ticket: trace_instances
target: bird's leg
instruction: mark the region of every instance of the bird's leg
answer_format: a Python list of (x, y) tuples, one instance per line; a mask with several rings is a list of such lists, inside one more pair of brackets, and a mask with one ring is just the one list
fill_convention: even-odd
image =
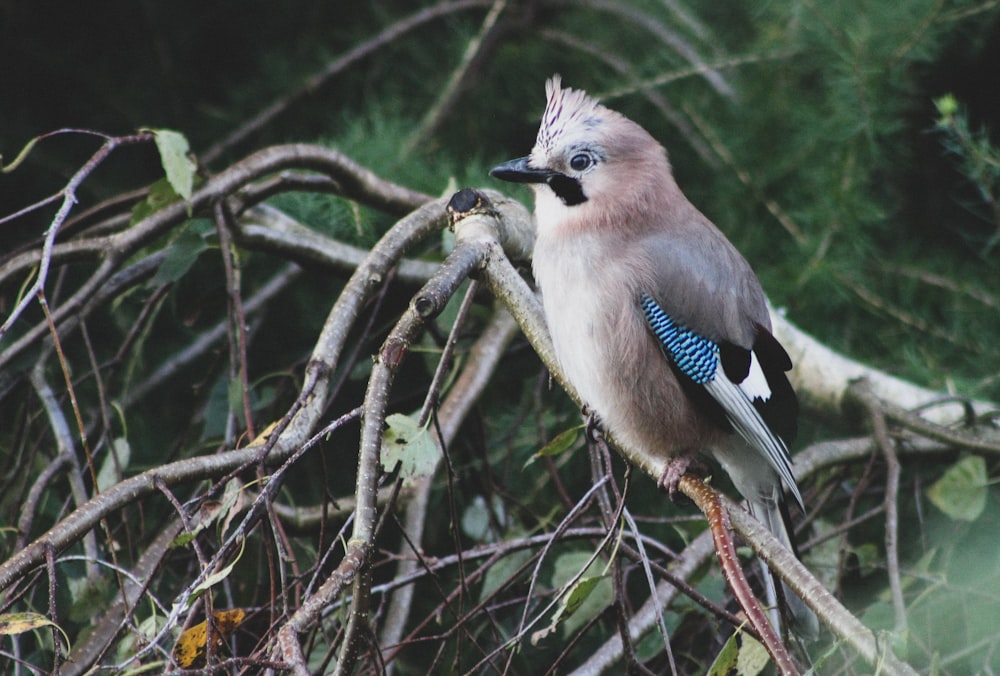
[(677, 491), (681, 477), (690, 472), (699, 476), (705, 476), (708, 472), (707, 466), (689, 452), (684, 452), (671, 458), (668, 462), (658, 482), (659, 488), (667, 492), (671, 501), (676, 503), (683, 498), (683, 494)]
[(585, 428), (586, 438), (592, 441), (596, 441), (602, 436), (601, 423), (600, 419), (594, 411), (585, 405), (581, 412), (586, 420), (586, 424)]

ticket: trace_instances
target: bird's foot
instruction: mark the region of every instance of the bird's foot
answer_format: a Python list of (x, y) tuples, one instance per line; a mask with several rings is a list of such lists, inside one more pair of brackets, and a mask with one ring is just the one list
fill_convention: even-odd
[(671, 501), (677, 503), (681, 501), (684, 495), (678, 489), (681, 477), (689, 472), (702, 476), (707, 475), (708, 471), (707, 466), (691, 454), (682, 454), (672, 458), (667, 464), (661, 477), (658, 482), (660, 489), (666, 491)]
[(602, 437), (602, 431), (600, 427), (601, 422), (596, 413), (586, 406), (584, 406), (582, 413), (586, 418), (585, 433), (586, 431), (586, 438), (591, 441), (596, 441)]

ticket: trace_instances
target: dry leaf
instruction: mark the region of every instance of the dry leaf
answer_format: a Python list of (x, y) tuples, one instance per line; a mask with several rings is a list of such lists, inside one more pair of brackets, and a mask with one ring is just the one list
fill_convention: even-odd
[[(205, 666), (207, 639), (208, 631), (207, 622), (203, 621), (186, 629), (179, 637), (173, 651), (173, 656), (178, 665), (182, 668), (196, 668)], [(213, 612), (214, 624), (213, 630), (214, 648), (214, 653), (218, 654), (244, 619), (245, 611), (241, 609)]]

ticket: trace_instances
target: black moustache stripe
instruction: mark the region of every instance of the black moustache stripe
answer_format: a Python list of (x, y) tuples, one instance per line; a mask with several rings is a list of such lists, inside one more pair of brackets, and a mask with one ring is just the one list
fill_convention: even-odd
[(566, 206), (574, 206), (586, 202), (587, 198), (583, 191), (579, 180), (559, 174), (555, 174), (547, 178), (547, 183), (555, 193)]

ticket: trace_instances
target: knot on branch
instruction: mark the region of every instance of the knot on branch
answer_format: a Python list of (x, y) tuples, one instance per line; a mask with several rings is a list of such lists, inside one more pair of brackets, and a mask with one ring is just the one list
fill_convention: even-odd
[(532, 214), (521, 204), (496, 191), (465, 188), (454, 194), (446, 207), (451, 229), (455, 232), (457, 239), (485, 239), (498, 242), (512, 261), (526, 261), (530, 259), (535, 237), (535, 228)]
[(446, 208), (451, 228), (454, 229), (454, 224), (478, 208), (490, 208), (489, 202), (485, 195), (478, 191), (470, 188), (464, 188), (453, 195)]
[(400, 364), (408, 351), (409, 345), (408, 341), (398, 337), (391, 336), (384, 344), (380, 352), (379, 358), (382, 363), (391, 370), (395, 370)]

